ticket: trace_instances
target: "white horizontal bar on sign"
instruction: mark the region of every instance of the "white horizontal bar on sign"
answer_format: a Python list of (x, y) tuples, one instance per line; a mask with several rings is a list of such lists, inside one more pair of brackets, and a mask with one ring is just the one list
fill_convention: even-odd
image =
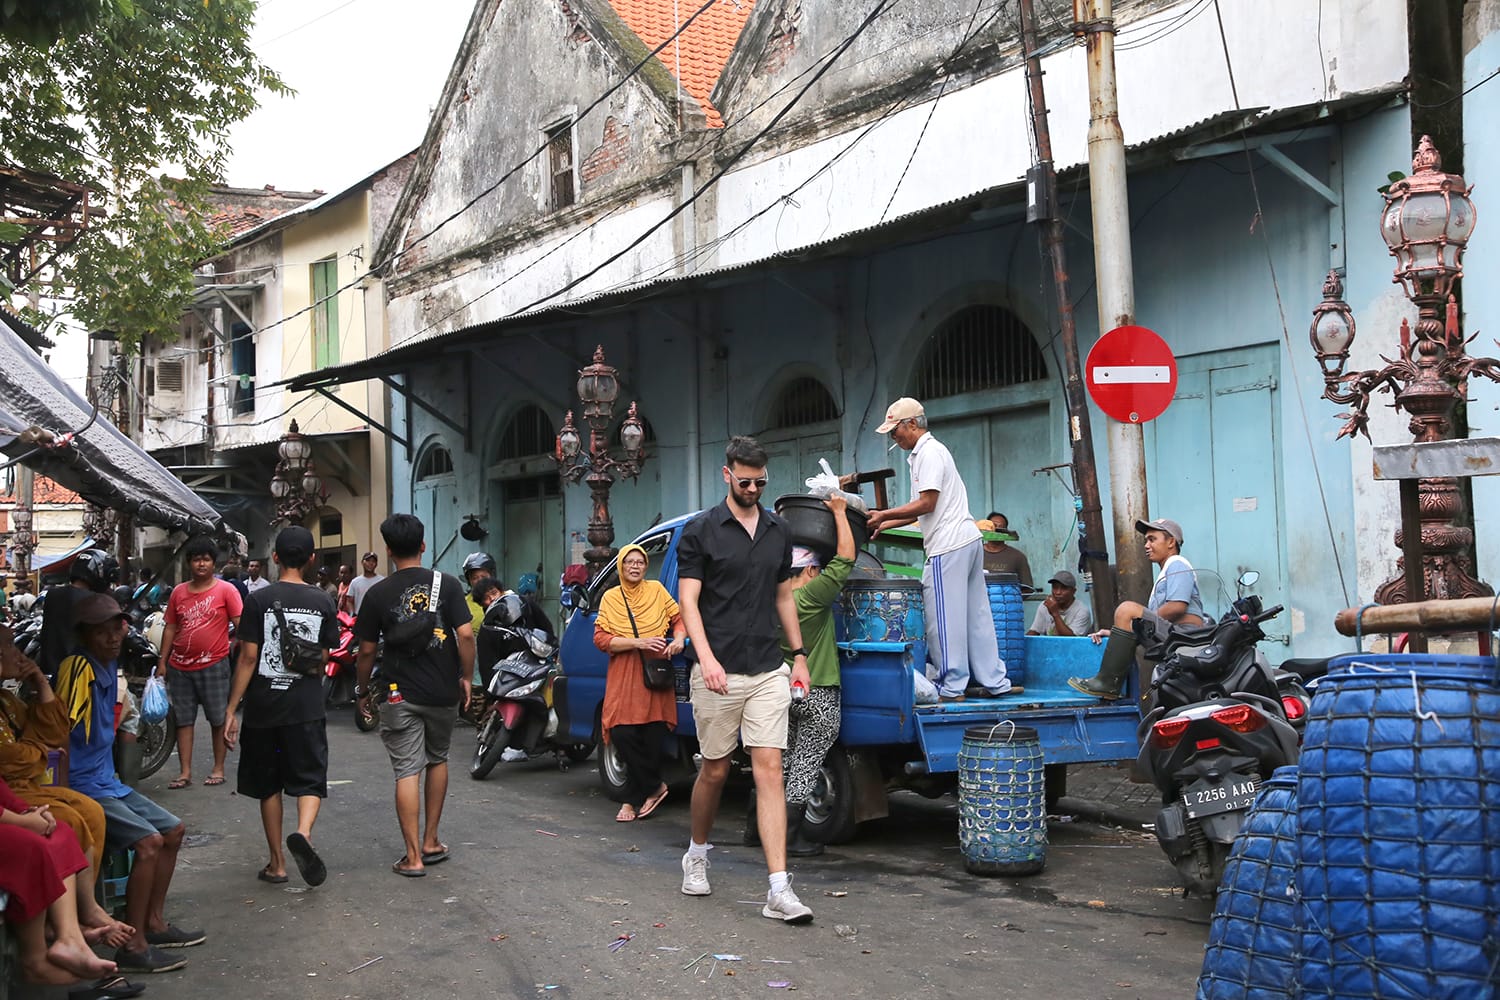
[(1093, 369), (1093, 378), (1096, 384), (1120, 384), (1167, 383), (1171, 382), (1171, 370), (1169, 366), (1137, 365), (1133, 366), (1098, 366)]

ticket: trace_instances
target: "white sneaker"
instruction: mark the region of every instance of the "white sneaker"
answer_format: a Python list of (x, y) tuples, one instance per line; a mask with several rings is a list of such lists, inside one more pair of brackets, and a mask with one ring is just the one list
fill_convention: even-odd
[(528, 760), (529, 756), (525, 750), (514, 748), (506, 748), (502, 753), (502, 762), (515, 762)]
[(707, 874), (710, 863), (707, 857), (694, 857), (690, 852), (683, 856), (681, 864), (683, 875), (681, 890), (683, 894), (693, 896), (705, 896), (712, 893)]
[(791, 887), (791, 880), (789, 876), (787, 887), (778, 893), (767, 893), (767, 903), (762, 911), (763, 916), (773, 919), (778, 919), (788, 924), (803, 924), (812, 922), (813, 916), (811, 909), (802, 903)]

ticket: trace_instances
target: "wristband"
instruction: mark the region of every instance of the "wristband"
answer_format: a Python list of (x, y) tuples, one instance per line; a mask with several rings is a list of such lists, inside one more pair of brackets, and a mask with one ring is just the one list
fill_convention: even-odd
[(798, 656), (807, 657), (807, 650), (803, 647), (799, 647), (791, 650), (791, 654), (794, 658)]

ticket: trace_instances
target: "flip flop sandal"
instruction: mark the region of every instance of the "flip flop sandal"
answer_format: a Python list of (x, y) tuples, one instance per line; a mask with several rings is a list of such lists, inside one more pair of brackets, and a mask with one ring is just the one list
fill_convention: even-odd
[(284, 874), (280, 875), (270, 874), (268, 865), (257, 873), (257, 878), (262, 881), (273, 884), (282, 884), (287, 882), (289, 877)]
[(404, 855), (392, 865), (392, 870), (397, 874), (404, 877), (413, 878), (425, 877), (426, 873), (425, 869), (413, 869), (404, 865), (409, 859)]
[(640, 817), (627, 803), (621, 807), (615, 818), (616, 822), (633, 822)]
[(115, 975), (100, 980), (88, 987), (76, 987), (68, 992), (69, 1000), (129, 1000), (142, 994), (146, 988), (143, 984), (132, 984), (123, 976)]
[(660, 805), (664, 801), (668, 794), (668, 789), (663, 788), (658, 794), (647, 799), (637, 814), (637, 819), (644, 819), (653, 813)]
[(192, 782), (191, 777), (181, 777), (171, 780), (167, 786), (168, 789), (173, 790), (183, 789), (191, 786)]
[(447, 845), (440, 845), (438, 850), (430, 852), (422, 852), (422, 860), (424, 865), (431, 865), (441, 863), (449, 859), (450, 853)]
[(320, 885), (326, 880), (327, 874), (326, 866), (307, 838), (298, 831), (287, 836), (286, 842), (288, 850), (292, 855), (303, 881), (309, 886), (314, 887)]
[(214, 786), (223, 785), (225, 782), (225, 776), (221, 775), (216, 776), (211, 775), (205, 779), (203, 783), (206, 786)]

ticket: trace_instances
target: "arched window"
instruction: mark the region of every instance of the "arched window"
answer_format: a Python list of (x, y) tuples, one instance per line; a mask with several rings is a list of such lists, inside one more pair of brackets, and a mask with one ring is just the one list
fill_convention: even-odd
[(771, 411), (770, 427), (774, 429), (798, 427), (815, 423), (836, 420), (840, 415), (834, 399), (822, 382), (816, 378), (803, 376), (792, 380), (781, 391)]
[(450, 451), (441, 445), (434, 445), (423, 453), (419, 461), (416, 477), (417, 481), (422, 481), (453, 474), (454, 469)]
[(499, 441), (495, 458), (499, 461), (552, 454), (556, 446), (556, 433), (552, 421), (541, 408), (533, 404), (526, 404), (512, 417)]
[(1047, 378), (1046, 360), (1029, 329), (1010, 310), (994, 305), (977, 305), (965, 308), (947, 320), (933, 333), (918, 365), (919, 379), (916, 396), (925, 400), (1014, 385)]

